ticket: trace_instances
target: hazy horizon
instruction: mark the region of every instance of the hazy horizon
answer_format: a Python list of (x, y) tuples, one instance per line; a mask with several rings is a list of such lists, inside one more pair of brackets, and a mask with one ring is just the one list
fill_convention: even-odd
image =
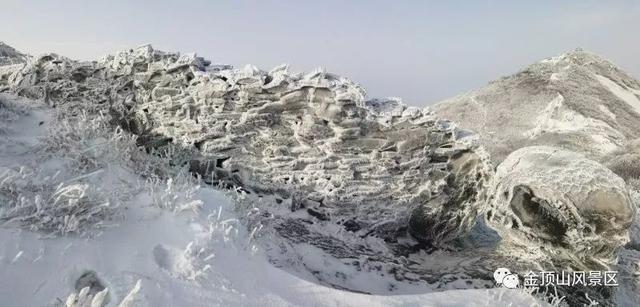
[(632, 37), (635, 29), (640, 29), (640, 2), (628, 1), (601, 2), (597, 1), (539, 1), (525, 4), (506, 1), (477, 1), (466, 3), (443, 3), (428, 1), (406, 1), (391, 4), (381, 1), (330, 1), (314, 2), (264, 1), (192, 1), (187, 4), (173, 1), (111, 1), (86, 3), (80, 0), (48, 2), (2, 0), (0, 40), (23, 52), (36, 55), (47, 52), (55, 52), (72, 58), (85, 60), (148, 43), (159, 49), (184, 53), (195, 52), (215, 63), (231, 64), (237, 67), (252, 63), (265, 71), (282, 63), (289, 63), (294, 71), (309, 71), (317, 67), (345, 76), (363, 85), (371, 97), (393, 96), (402, 98), (409, 105), (424, 106), (481, 87), (490, 81), (515, 72), (538, 60), (570, 51), (579, 47), (607, 58), (635, 77), (640, 77), (640, 42)]

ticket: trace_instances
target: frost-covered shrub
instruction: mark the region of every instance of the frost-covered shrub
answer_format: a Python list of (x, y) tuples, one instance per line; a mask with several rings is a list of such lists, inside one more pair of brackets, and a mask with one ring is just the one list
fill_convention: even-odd
[(146, 187), (152, 198), (152, 204), (157, 207), (175, 212), (190, 211), (196, 212), (202, 207), (203, 202), (194, 196), (200, 188), (200, 180), (184, 172), (180, 172), (175, 176), (164, 180), (160, 178), (156, 177), (149, 178), (146, 183)]
[[(147, 150), (137, 145), (137, 137), (113, 124), (110, 115), (100, 112), (88, 112), (79, 107), (71, 111), (72, 106), (55, 109), (48, 123), (47, 134), (40, 139), (40, 145), (26, 153), (34, 156), (29, 165), (18, 170), (0, 167), (0, 223), (14, 223), (31, 230), (57, 235), (76, 233), (83, 234), (104, 226), (119, 215), (118, 206), (127, 201), (147, 187), (157, 207), (175, 211), (196, 210), (203, 204), (192, 197), (199, 187), (189, 175), (181, 174), (190, 156), (189, 152), (174, 144), (167, 144), (159, 148)], [(29, 108), (13, 101), (2, 100), (0, 106), (0, 133), (3, 127), (11, 127), (12, 122), (29, 113)], [(149, 186), (135, 185), (137, 175), (147, 179)], [(129, 176), (125, 184), (118, 174)], [(6, 140), (9, 147), (14, 141), (9, 136)]]
[[(545, 287), (521, 287), (516, 290), (526, 295), (530, 295), (537, 299), (540, 303), (532, 306), (568, 307), (580, 304), (585, 307), (600, 306), (600, 303), (596, 300), (590, 297), (588, 292), (581, 292), (583, 293), (579, 299), (580, 303), (576, 302), (571, 302), (567, 300), (566, 289), (564, 293), (558, 290), (558, 287), (554, 286), (549, 286)], [(498, 295), (495, 295), (497, 302), (501, 300), (501, 295), (505, 292), (498, 292)]]
[(50, 156), (61, 155), (67, 160), (71, 162), (71, 167), (80, 172), (92, 171), (106, 166), (111, 163), (129, 160), (136, 155), (139, 150), (135, 144), (135, 138), (119, 128), (112, 128), (108, 122), (108, 117), (102, 114), (88, 115), (84, 112), (72, 117), (67, 116), (59, 112), (49, 128), (48, 134), (42, 139), (43, 145), (42, 152)]
[(627, 182), (634, 179), (640, 181), (640, 139), (636, 139), (629, 142), (625, 147), (610, 154), (603, 159), (604, 164)]
[(186, 166), (191, 157), (192, 153), (176, 144), (170, 143), (160, 147), (147, 150), (137, 144), (137, 137), (118, 126), (114, 126), (109, 115), (103, 113), (91, 114), (84, 112), (74, 115), (69, 115), (63, 110), (58, 111), (46, 137), (42, 138), (44, 144), (42, 151), (49, 156), (63, 155), (67, 161), (71, 161), (71, 167), (81, 172), (85, 172), (103, 168), (115, 163), (127, 167), (141, 177), (166, 179), (174, 176)]
[(71, 233), (84, 234), (86, 230), (102, 228), (114, 218), (117, 212), (118, 206), (110, 202), (108, 195), (90, 183), (78, 181), (62, 181), (53, 177), (40, 178), (38, 173), (22, 168), (18, 171), (0, 167), (0, 200), (2, 204), (0, 208), (0, 222), (7, 223), (16, 223), (30, 230), (62, 235)]
[[(631, 178), (633, 179), (629, 179), (627, 182), (630, 188), (638, 193), (640, 193), (640, 178)], [(640, 198), (637, 200), (640, 201)], [(638, 203), (639, 204), (640, 206), (640, 203)]]
[(607, 166), (614, 172), (621, 177), (627, 181), (634, 179), (640, 179), (640, 154), (636, 153), (630, 153), (628, 154), (620, 155), (607, 162)]
[(109, 116), (102, 113), (94, 114), (81, 113), (70, 117), (62, 109), (56, 115), (47, 134), (43, 139), (42, 153), (46, 156), (62, 156), (70, 163), (70, 167), (82, 173), (102, 169), (114, 164), (120, 165), (128, 168), (141, 177), (166, 179), (176, 174), (187, 163), (190, 156), (187, 151), (174, 144), (169, 144), (157, 149), (153, 149), (149, 152), (137, 144), (137, 137), (117, 126), (113, 126)]
[[(58, 306), (71, 307), (103, 307), (108, 305), (108, 297), (109, 289), (107, 288), (97, 293), (91, 293), (89, 287), (85, 287), (78, 292), (71, 293), (67, 298), (64, 305), (59, 304)], [(141, 279), (137, 281), (133, 287), (123, 299), (118, 303), (117, 307), (123, 307), (146, 306), (140, 293), (142, 285)]]

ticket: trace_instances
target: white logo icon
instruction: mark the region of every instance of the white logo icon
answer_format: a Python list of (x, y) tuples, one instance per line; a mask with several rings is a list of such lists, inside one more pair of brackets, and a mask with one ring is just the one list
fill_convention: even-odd
[(503, 282), (504, 277), (511, 274), (510, 270), (506, 268), (498, 268), (494, 273), (493, 275), (495, 280), (498, 285), (501, 285)]
[(519, 280), (518, 276), (514, 274), (511, 274), (504, 277), (502, 282), (503, 286), (509, 289), (513, 289), (517, 288), (519, 284)]
[(497, 285), (501, 285), (505, 287), (510, 289), (514, 289), (518, 287), (519, 283), (519, 279), (517, 275), (516, 274), (512, 274), (509, 269), (505, 268), (498, 268), (494, 273), (493, 275)]

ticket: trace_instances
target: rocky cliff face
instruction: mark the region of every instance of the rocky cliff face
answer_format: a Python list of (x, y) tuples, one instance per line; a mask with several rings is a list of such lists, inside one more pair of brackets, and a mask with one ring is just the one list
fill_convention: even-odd
[(598, 160), (614, 151), (621, 149), (628, 143), (640, 137), (640, 86), (640, 82), (627, 74), (608, 61), (588, 52), (578, 50), (538, 62), (515, 74), (492, 82), (484, 88), (444, 101), (432, 107), (434, 112), (478, 133), (494, 162), (500, 162), (510, 153), (521, 147), (535, 145), (545, 145), (556, 146), (587, 154), (590, 158)]

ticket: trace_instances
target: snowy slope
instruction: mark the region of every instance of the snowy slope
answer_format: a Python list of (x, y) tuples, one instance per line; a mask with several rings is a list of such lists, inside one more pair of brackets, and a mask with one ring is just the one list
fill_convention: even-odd
[(599, 159), (617, 150), (623, 149), (626, 144), (640, 137), (640, 90), (640, 82), (605, 59), (584, 51), (579, 50), (540, 61), (513, 75), (499, 79), (478, 90), (446, 100), (432, 107), (434, 112), (480, 134), (483, 144), (491, 152), (494, 162), (500, 162), (511, 152), (521, 147), (533, 145), (553, 145), (588, 154), (592, 158)]
[[(539, 306), (538, 300), (518, 290), (495, 289), (485, 290), (459, 290), (425, 294), (393, 296), (359, 294), (326, 287), (294, 276), (273, 266), (254, 239), (254, 232), (247, 230), (235, 206), (242, 195), (205, 186), (185, 176), (178, 176), (170, 181), (152, 180), (139, 176), (145, 172), (129, 164), (140, 154), (129, 150), (126, 135), (109, 136), (111, 132), (101, 131), (95, 119), (81, 118), (76, 122), (70, 122), (55, 111), (28, 101), (2, 96), (0, 107), (0, 193), (1, 198), (10, 188), (22, 184), (23, 210), (30, 213), (30, 219), (5, 219), (12, 212), (0, 211), (0, 297), (4, 306), (71, 306), (83, 287), (88, 286), (90, 297), (101, 290), (108, 306), (116, 306), (124, 300), (123, 306), (474, 306), (518, 305)], [(97, 211), (106, 215), (104, 223), (90, 224), (63, 222), (67, 227), (62, 229), (41, 228), (38, 232), (33, 229), (37, 224), (46, 226), (51, 217), (42, 207), (30, 212), (31, 188), (46, 194), (50, 186), (59, 189), (77, 184), (89, 186), (85, 193), (111, 193), (106, 196), (111, 211)], [(68, 137), (63, 149), (53, 146), (61, 135)]]

